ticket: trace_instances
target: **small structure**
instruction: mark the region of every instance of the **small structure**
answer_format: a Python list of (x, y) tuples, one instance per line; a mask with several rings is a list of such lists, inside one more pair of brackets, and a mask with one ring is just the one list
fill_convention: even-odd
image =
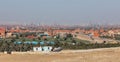
[(36, 52), (43, 52), (41, 51), (50, 52), (52, 50), (52, 46), (45, 46), (43, 47), (33, 47), (33, 51)]

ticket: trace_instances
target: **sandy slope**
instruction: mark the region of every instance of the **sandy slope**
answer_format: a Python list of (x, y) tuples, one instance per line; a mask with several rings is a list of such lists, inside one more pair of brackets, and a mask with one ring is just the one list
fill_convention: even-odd
[(60, 52), (62, 53), (55, 53), (45, 54), (47, 53), (41, 54), (14, 54), (10, 55), (4, 54), (0, 54), (0, 62), (120, 62), (120, 46), (119, 48), (115, 48), (103, 49), (87, 50), (81, 51), (82, 50), (72, 51), (71, 50)]

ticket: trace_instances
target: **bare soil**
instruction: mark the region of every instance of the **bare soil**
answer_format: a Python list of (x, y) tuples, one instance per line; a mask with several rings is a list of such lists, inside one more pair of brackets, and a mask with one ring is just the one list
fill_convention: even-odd
[(77, 51), (73, 50), (67, 50), (66, 52), (66, 50), (59, 53), (50, 53), (34, 54), (10, 54), (12, 55), (0, 53), (0, 62), (120, 62), (120, 47), (117, 48), (112, 48), (104, 49), (100, 49), (96, 50), (98, 49), (86, 50), (75, 50)]

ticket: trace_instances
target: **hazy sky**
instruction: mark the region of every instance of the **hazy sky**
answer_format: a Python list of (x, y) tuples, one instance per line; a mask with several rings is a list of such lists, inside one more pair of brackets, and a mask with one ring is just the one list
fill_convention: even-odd
[(0, 24), (5, 23), (9, 24), (20, 23), (20, 24), (25, 23), (33, 23), (50, 24), (80, 24), (97, 23), (101, 23), (120, 24), (120, 0), (0, 0)]

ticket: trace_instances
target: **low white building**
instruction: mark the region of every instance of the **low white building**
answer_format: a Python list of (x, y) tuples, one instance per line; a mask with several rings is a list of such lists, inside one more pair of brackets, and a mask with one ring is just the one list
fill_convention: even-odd
[(41, 51), (49, 52), (53, 49), (52, 48), (51, 46), (45, 46), (41, 47), (33, 47), (33, 51), (36, 52), (43, 52)]

